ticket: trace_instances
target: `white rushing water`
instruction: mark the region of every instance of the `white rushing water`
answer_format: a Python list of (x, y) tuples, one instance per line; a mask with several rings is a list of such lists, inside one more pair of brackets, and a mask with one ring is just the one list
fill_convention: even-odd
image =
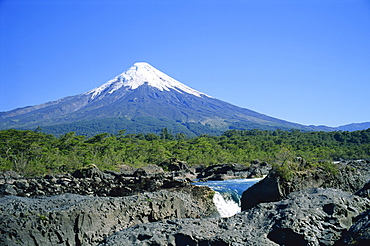
[(211, 181), (195, 183), (193, 184), (197, 185), (206, 186), (211, 188), (216, 192), (214, 196), (213, 201), (215, 204), (221, 217), (228, 217), (232, 216), (241, 211), (241, 204), (240, 200), (243, 192), (251, 186), (257, 182), (261, 180), (261, 178), (257, 178), (253, 179), (240, 179), (217, 181)]
[(241, 209), (238, 203), (237, 203), (233, 200), (225, 200), (223, 196), (218, 192), (216, 192), (214, 196), (213, 201), (214, 202), (217, 209), (220, 214), (220, 217), (228, 217), (232, 216), (241, 211)]

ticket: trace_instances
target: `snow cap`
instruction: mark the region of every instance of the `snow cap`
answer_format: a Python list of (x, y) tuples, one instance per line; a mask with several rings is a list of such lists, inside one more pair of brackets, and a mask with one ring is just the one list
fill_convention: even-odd
[(210, 97), (205, 94), (191, 88), (174, 79), (150, 65), (149, 63), (145, 62), (137, 62), (127, 70), (113, 79), (100, 86), (86, 93), (88, 94), (92, 94), (92, 99), (99, 95), (104, 91), (108, 89), (108, 93), (112, 93), (122, 87), (128, 87), (128, 89), (135, 89), (145, 84), (156, 88), (162, 91), (167, 91), (174, 90), (180, 93), (186, 93), (191, 94), (198, 97), (205, 96)]

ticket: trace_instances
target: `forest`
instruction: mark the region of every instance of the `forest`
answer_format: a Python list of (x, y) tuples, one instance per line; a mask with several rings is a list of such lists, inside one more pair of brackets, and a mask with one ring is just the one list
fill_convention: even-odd
[(332, 161), (342, 159), (370, 159), (370, 129), (352, 132), (344, 131), (322, 132), (305, 132), (293, 129), (289, 131), (277, 130), (270, 131), (266, 130), (229, 130), (218, 136), (201, 135), (194, 137), (189, 137), (182, 133), (173, 134), (168, 128), (163, 128), (159, 134), (150, 133), (146, 134), (125, 134), (125, 130), (121, 130), (116, 134), (101, 133), (91, 137), (78, 135), (74, 132), (70, 132), (58, 137), (44, 133), (39, 129), (34, 131), (28, 130), (0, 130), (0, 172), (11, 170), (28, 177), (49, 174), (56, 174), (69, 172), (93, 164), (102, 170), (118, 170), (120, 165), (128, 165), (136, 167), (141, 167), (150, 164), (158, 164), (170, 158), (176, 158), (186, 162), (191, 166), (231, 163), (236, 163), (247, 165), (256, 160), (263, 161), (273, 164), (281, 161), (282, 156), (303, 157), (308, 163), (316, 163), (324, 161)]

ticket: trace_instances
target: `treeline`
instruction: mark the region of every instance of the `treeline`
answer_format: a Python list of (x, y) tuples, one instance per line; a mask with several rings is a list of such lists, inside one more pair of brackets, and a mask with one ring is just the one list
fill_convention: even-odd
[[(67, 132), (76, 132), (77, 135), (83, 135), (87, 137), (91, 137), (100, 133), (104, 132), (112, 134), (116, 134), (120, 129), (125, 129), (126, 133), (133, 134), (141, 134), (154, 133), (160, 135), (161, 129), (166, 128), (171, 129), (175, 133), (184, 133), (189, 137), (195, 137), (204, 134), (215, 136), (220, 136), (224, 131), (232, 129), (254, 129), (273, 130), (277, 129), (277, 126), (268, 126), (250, 122), (225, 122), (225, 125), (214, 126), (191, 122), (175, 122), (165, 118), (139, 117), (130, 120), (123, 117), (112, 117), (110, 118), (101, 118), (54, 125), (48, 126), (43, 126), (42, 131), (46, 133), (58, 136), (62, 135)], [(31, 128), (26, 128), (19, 130), (33, 129)]]
[[(87, 137), (91, 137), (100, 133), (103, 132), (114, 134), (118, 132), (122, 129), (125, 129), (126, 133), (136, 134), (143, 133), (153, 133), (160, 134), (162, 128), (173, 129), (174, 132), (183, 132), (190, 136), (195, 137), (196, 135), (191, 129), (193, 123), (190, 123), (189, 126), (180, 124), (176, 122), (171, 121), (167, 119), (159, 119), (148, 117), (138, 117), (134, 119), (130, 120), (126, 118), (122, 117), (116, 117), (114, 118), (107, 118), (87, 120), (70, 123), (60, 124), (52, 126), (45, 126), (42, 128), (43, 132), (44, 132), (58, 136), (62, 135), (67, 132), (76, 132), (77, 135), (83, 135)], [(220, 131), (219, 135), (222, 133)]]
[(191, 165), (206, 165), (225, 163), (238, 163), (247, 165), (254, 160), (266, 161), (272, 163), (280, 161), (283, 156), (299, 156), (312, 163), (324, 160), (328, 161), (342, 159), (370, 159), (370, 129), (352, 132), (343, 131), (329, 132), (304, 132), (297, 130), (286, 131), (278, 130), (271, 131), (253, 130), (230, 130), (225, 132), (220, 136), (202, 135), (190, 138), (182, 133), (173, 134), (169, 129), (163, 128), (159, 134), (126, 134), (123, 129), (117, 134), (98, 134), (90, 138), (70, 132), (58, 137), (38, 131), (4, 130), (0, 132), (0, 171), (13, 170), (27, 176), (62, 173), (71, 171), (94, 163), (101, 169), (116, 169), (123, 164), (138, 167), (150, 164), (158, 164), (170, 158), (176, 158), (187, 162)]

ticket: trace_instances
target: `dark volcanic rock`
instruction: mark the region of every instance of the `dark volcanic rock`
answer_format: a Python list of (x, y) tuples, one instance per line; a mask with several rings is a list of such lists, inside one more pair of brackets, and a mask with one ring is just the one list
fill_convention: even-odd
[[(95, 165), (92, 165), (87, 168), (83, 168), (75, 171), (75, 172), (72, 173), (72, 176), (76, 178), (94, 178), (98, 177), (100, 178), (104, 178), (104, 173), (98, 169)], [(48, 178), (48, 176), (45, 177)]]
[(169, 171), (171, 172), (174, 177), (179, 177), (185, 179), (193, 180), (197, 178), (196, 177), (195, 169), (190, 167), (189, 166), (186, 162), (179, 160), (175, 158), (170, 158), (166, 160), (159, 164), (164, 170)]
[(138, 224), (173, 218), (197, 218), (214, 216), (217, 211), (209, 196), (214, 193), (207, 187), (201, 187), (192, 186), (181, 192), (161, 191), (117, 198), (111, 197), (95, 197), (67, 194), (33, 199), (21, 197), (7, 196), (0, 198), (0, 245), (95, 245), (110, 235), (125, 228)]
[(214, 165), (207, 167), (200, 171), (198, 176), (202, 181), (211, 180), (222, 180), (233, 179), (254, 178), (261, 177), (268, 174), (271, 169), (271, 165), (270, 165), (265, 162), (260, 162), (256, 161), (249, 166), (245, 166), (240, 164), (220, 164)]
[(137, 169), (133, 174), (133, 176), (148, 176), (160, 174), (163, 174), (164, 172), (163, 168), (156, 165), (148, 165), (148, 166)]
[(171, 158), (159, 164), (162, 167), (169, 171), (182, 171), (191, 172), (191, 171), (187, 163), (183, 161), (179, 160), (175, 158)]
[(325, 188), (334, 188), (353, 193), (362, 187), (367, 181), (367, 175), (364, 175), (362, 171), (345, 164), (338, 164), (339, 172), (336, 174), (329, 173), (321, 169), (311, 170), (303, 172), (297, 172), (292, 180), (287, 181), (278, 176), (274, 170), (271, 170), (268, 176), (245, 191), (243, 193), (241, 201), (243, 211), (249, 209), (260, 203), (267, 202), (277, 201), (285, 197), (292, 192), (310, 188), (320, 187)]
[(352, 220), (362, 212), (370, 208), (370, 201), (366, 198), (362, 198), (340, 190), (315, 188), (291, 193), (287, 198), (281, 201), (261, 204), (249, 210), (240, 213), (230, 218), (208, 219), (173, 219), (147, 224), (142, 224), (131, 227), (116, 233), (108, 238), (100, 245), (164, 245), (242, 245), (333, 245), (352, 224)]
[(366, 246), (370, 245), (370, 210), (367, 211), (360, 215), (355, 219), (356, 221), (351, 227), (347, 233), (346, 231), (341, 241), (338, 242), (337, 245), (355, 245)]
[(192, 218), (215, 217), (219, 215), (213, 201), (214, 191), (207, 187), (193, 186), (188, 179), (179, 176), (174, 172), (164, 172), (162, 168), (154, 165), (136, 169), (126, 168), (121, 172), (107, 171), (103, 172), (94, 166), (75, 171), (73, 174), (55, 175), (47, 175), (42, 178), (23, 178), (12, 173), (0, 176), (0, 245), (95, 245), (115, 232), (137, 224), (172, 218)]
[(120, 171), (118, 172), (126, 176), (133, 176), (133, 173), (138, 169), (127, 165), (119, 165), (119, 166)]
[(366, 197), (370, 199), (370, 180), (369, 182), (365, 184), (363, 188), (359, 189), (355, 194), (362, 197)]
[(52, 176), (48, 175), (42, 178), (25, 178), (14, 175), (4, 175), (0, 176), (0, 195), (13, 195), (26, 197), (45, 196), (50, 196), (59, 194), (70, 193), (83, 195), (104, 196), (127, 196), (149, 191), (157, 191), (166, 188), (183, 187), (190, 184), (190, 180), (178, 175), (174, 172), (164, 172), (161, 167), (154, 165), (150, 165), (146, 167), (135, 169), (127, 169), (122, 172), (107, 171), (103, 172), (93, 165), (92, 166), (75, 171), (72, 175), (68, 174)]
[(344, 164), (352, 167), (359, 171), (361, 178), (361, 179), (370, 180), (370, 159), (366, 160), (344, 160), (339, 163)]
[(0, 180), (5, 180), (5, 181), (9, 179), (21, 178), (20, 177), (20, 175), (19, 175), (15, 172), (12, 170), (8, 171), (5, 172), (1, 173), (0, 174)]

